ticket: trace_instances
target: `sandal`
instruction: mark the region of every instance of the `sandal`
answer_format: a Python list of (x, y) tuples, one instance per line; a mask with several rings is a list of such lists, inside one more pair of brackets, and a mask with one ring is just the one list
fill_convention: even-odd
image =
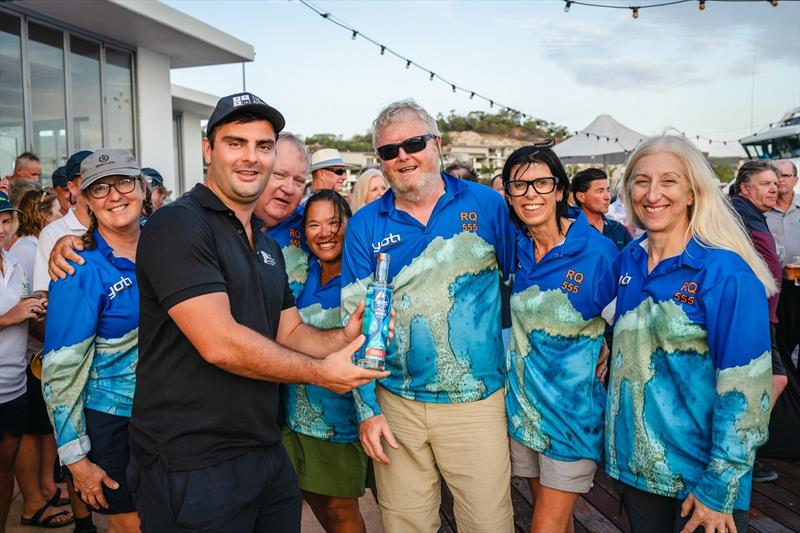
[(56, 491), (49, 501), (50, 506), (59, 507), (65, 506), (70, 504), (70, 500), (68, 496), (61, 497), (62, 491), (61, 487), (57, 487)]
[[(30, 526), (44, 528), (58, 528), (73, 524), (75, 522), (71, 512), (66, 510), (44, 517), (43, 516), (47, 509), (53, 506), (52, 504), (53, 498), (47, 502), (30, 518), (20, 517), (20, 523), (24, 526)], [(62, 522), (53, 523), (57, 518), (65, 515), (70, 515), (70, 519)], [(60, 491), (57, 492), (54, 498), (60, 495)]]

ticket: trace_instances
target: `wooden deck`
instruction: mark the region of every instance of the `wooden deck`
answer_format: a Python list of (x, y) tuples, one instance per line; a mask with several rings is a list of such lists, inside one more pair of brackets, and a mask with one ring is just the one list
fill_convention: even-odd
[[(800, 532), (800, 462), (763, 458), (758, 458), (763, 464), (776, 470), (780, 477), (774, 482), (754, 484), (749, 515), (749, 531), (757, 533), (785, 533)], [(611, 479), (603, 471), (598, 471), (592, 491), (578, 499), (574, 513), (576, 533), (629, 533), (627, 518), (620, 507), (618, 496)], [(512, 478), (511, 487), (515, 518), (516, 533), (529, 533), (532, 509), (530, 492), (527, 482), (520, 478)], [(442, 521), (441, 533), (457, 532), (452, 509), (452, 496), (444, 489), (441, 515)]]

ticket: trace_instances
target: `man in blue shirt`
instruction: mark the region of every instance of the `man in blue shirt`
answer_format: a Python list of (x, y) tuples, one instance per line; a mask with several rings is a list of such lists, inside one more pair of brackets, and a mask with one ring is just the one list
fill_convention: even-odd
[(256, 205), (255, 214), (265, 222), (265, 226), (262, 230), (275, 240), (281, 248), (291, 289), (295, 300), (299, 297), (306, 280), (309, 263), (309, 252), (303, 236), (303, 207), (299, 205), (305, 188), (305, 179), (309, 172), (310, 162), (310, 155), (304, 142), (295, 134), (288, 132), (281, 132), (278, 137), (274, 169), (265, 189)]
[[(390, 376), (356, 390), (360, 439), (368, 455), (373, 457), (385, 531), (435, 531), (439, 528), (440, 473), (454, 495), (456, 520), (461, 531), (513, 531), (513, 516), (510, 499), (510, 461), (503, 400), (504, 366), (501, 332), (499, 281), (510, 270), (513, 252), (513, 230), (504, 200), (489, 188), (441, 173), (440, 133), (433, 117), (410, 99), (388, 105), (374, 122), (373, 144), (381, 161), (381, 170), (393, 187), (384, 196), (360, 209), (349, 223), (342, 263), (342, 311), (345, 318), (355, 310), (373, 276), (379, 251), (390, 255), (389, 278), (394, 287), (395, 337), (388, 350), (386, 361)], [(380, 439), (384, 438), (391, 447), (384, 450)]]
[(620, 251), (633, 239), (624, 225), (616, 221), (609, 219), (605, 216), (609, 209), (610, 203), (610, 190), (608, 177), (603, 170), (595, 168), (588, 168), (575, 174), (572, 179), (571, 186), (576, 204), (583, 211), (591, 225), (605, 236), (613, 241)]

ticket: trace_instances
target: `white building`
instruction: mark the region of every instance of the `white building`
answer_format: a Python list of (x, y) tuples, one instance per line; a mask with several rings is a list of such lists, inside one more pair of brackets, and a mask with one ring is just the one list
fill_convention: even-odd
[(202, 179), (201, 122), (209, 117), (217, 97), (194, 90), (170, 85), (170, 69), (251, 61), (255, 52), (251, 45), (162, 3), (148, 0), (19, 0), (0, 4), (0, 176), (12, 173), (14, 156), (24, 151), (32, 151), (42, 159), (44, 181), (74, 151), (104, 147), (124, 148), (133, 151), (142, 165), (157, 168), (175, 193), (183, 192)]

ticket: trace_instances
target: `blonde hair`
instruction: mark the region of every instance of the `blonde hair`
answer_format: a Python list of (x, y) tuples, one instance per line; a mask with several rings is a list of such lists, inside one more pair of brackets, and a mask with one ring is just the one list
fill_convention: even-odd
[(352, 209), (354, 213), (366, 204), (366, 198), (369, 191), (371, 180), (375, 177), (380, 177), (384, 182), (388, 189), (389, 185), (388, 182), (380, 171), (376, 169), (366, 169), (359, 177), (355, 185), (353, 198)]
[(633, 170), (639, 160), (654, 153), (665, 152), (673, 155), (681, 161), (687, 172), (687, 177), (693, 196), (693, 203), (689, 209), (689, 232), (704, 246), (732, 251), (741, 257), (764, 286), (768, 297), (775, 294), (778, 290), (774, 279), (766, 264), (754, 247), (742, 222), (720, 190), (714, 171), (703, 154), (682, 135), (661, 135), (646, 139), (637, 146), (627, 161), (623, 181), (625, 193), (624, 200), (628, 215), (639, 228), (644, 226), (637, 216), (632, 205)]

